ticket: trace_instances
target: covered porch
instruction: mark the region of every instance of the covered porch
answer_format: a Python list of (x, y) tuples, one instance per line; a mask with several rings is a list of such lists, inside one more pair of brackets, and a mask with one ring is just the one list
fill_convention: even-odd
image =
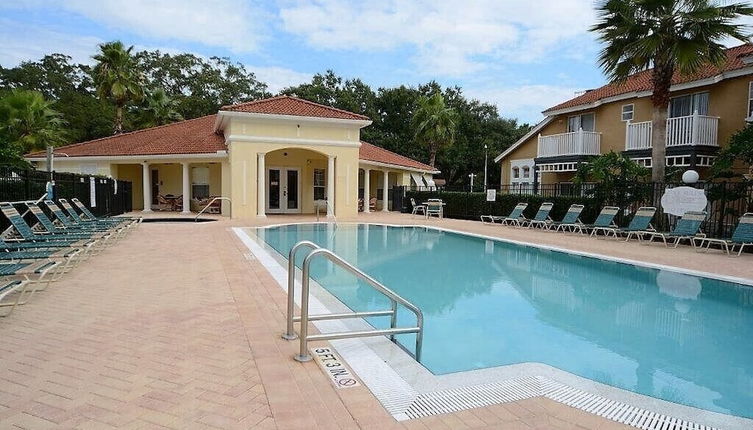
[[(229, 167), (223, 159), (146, 159), (139, 163), (126, 163), (112, 164), (111, 169), (113, 177), (133, 182), (133, 209), (145, 212), (176, 212), (187, 214), (199, 212), (215, 198), (229, 195), (228, 189), (229, 181), (225, 176), (229, 174)], [(228, 201), (217, 200), (204, 212), (230, 216), (230, 206)]]

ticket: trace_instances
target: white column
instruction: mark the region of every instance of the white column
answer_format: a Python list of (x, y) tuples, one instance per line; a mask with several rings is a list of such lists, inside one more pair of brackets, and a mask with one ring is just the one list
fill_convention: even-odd
[(190, 189), (191, 191), (190, 182), (190, 170), (189, 163), (185, 162), (182, 165), (182, 192), (183, 196), (182, 207), (182, 213), (187, 214), (191, 213), (190, 208)]
[(265, 153), (258, 153), (257, 156), (258, 165), (257, 174), (257, 217), (262, 218), (266, 217), (265, 210), (266, 200), (265, 198), (266, 182)]
[(143, 199), (144, 207), (142, 212), (151, 212), (151, 204), (152, 200), (151, 191), (151, 182), (150, 167), (148, 163), (144, 162), (142, 165)]
[(370, 197), (370, 169), (364, 167), (364, 195), (363, 193), (364, 206), (363, 213), (370, 213), (369, 203)]
[(389, 203), (388, 196), (388, 186), (389, 182), (388, 180), (389, 176), (389, 172), (384, 170), (383, 175), (384, 175), (383, 180), (383, 206), (382, 211), (384, 212), (388, 212), (388, 201)]
[(334, 218), (336, 213), (335, 208), (336, 203), (335, 194), (335, 156), (328, 156), (327, 181), (327, 218)]

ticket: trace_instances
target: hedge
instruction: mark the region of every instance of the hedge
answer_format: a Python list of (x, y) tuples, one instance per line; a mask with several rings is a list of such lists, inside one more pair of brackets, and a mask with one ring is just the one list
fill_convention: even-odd
[[(509, 214), (516, 204), (523, 202), (528, 203), (528, 207), (524, 212), (525, 217), (532, 218), (536, 213), (543, 202), (550, 202), (555, 203), (550, 215), (555, 220), (562, 220), (570, 205), (575, 204), (584, 204), (584, 209), (581, 216), (581, 220), (586, 223), (594, 222), (602, 206), (600, 202), (593, 198), (564, 196), (552, 197), (545, 197), (533, 195), (523, 195), (497, 194), (495, 202), (487, 202), (485, 193), (481, 193), (434, 191), (406, 191), (406, 199), (414, 198), (418, 205), (430, 198), (438, 198), (443, 200), (445, 204), (444, 211), (444, 216), (450, 218), (479, 220), (481, 215), (490, 215), (505, 216)], [(408, 202), (408, 209), (412, 210), (411, 202)]]

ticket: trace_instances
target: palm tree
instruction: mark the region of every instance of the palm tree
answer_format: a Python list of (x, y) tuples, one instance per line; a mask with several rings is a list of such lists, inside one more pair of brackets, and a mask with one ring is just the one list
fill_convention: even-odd
[(142, 126), (149, 127), (168, 124), (174, 122), (183, 120), (182, 116), (177, 110), (178, 104), (174, 99), (168, 96), (161, 87), (147, 94), (145, 98), (146, 105), (143, 110)]
[(753, 8), (743, 3), (720, 6), (713, 0), (605, 0), (598, 6), (599, 20), (590, 30), (599, 33), (599, 40), (605, 45), (599, 56), (600, 65), (612, 82), (624, 82), (631, 74), (651, 68), (652, 92), (652, 180), (659, 182), (664, 181), (667, 113), (671, 83), (676, 72), (689, 76), (706, 64), (722, 64), (726, 58), (722, 41), (732, 38), (747, 42), (749, 36), (744, 33), (745, 27), (735, 23), (739, 17), (753, 15)]
[(413, 116), (412, 121), (415, 132), (416, 140), (428, 147), (430, 155), (429, 164), (433, 167), (435, 167), (437, 153), (439, 149), (445, 146), (451, 145), (454, 141), (456, 127), (457, 115), (454, 110), (446, 106), (444, 98), (441, 93), (438, 92), (430, 97), (422, 96), (418, 99), (418, 106)]
[(0, 138), (3, 142), (4, 150), (17, 154), (19, 158), (25, 153), (35, 150), (41, 150), (49, 146), (56, 146), (66, 142), (66, 136), (63, 128), (65, 124), (60, 114), (52, 108), (53, 102), (47, 101), (40, 92), (24, 90), (14, 90), (0, 100)]
[(120, 40), (99, 45), (100, 53), (93, 57), (97, 63), (93, 69), (93, 76), (97, 89), (98, 96), (102, 99), (110, 99), (116, 107), (116, 113), (114, 129), (115, 134), (121, 133), (123, 129), (123, 118), (124, 108), (128, 103), (141, 101), (143, 97), (142, 79), (136, 67), (136, 62), (131, 54), (133, 46), (126, 49)]

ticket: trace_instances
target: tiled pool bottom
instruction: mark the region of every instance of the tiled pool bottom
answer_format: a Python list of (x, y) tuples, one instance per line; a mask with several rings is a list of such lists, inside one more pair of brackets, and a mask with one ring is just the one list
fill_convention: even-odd
[[(410, 416), (420, 416), (422, 410), (431, 412), (432, 408), (420, 407), (421, 403), (437, 404), (439, 398), (458, 396), (438, 410), (447, 412), (450, 405), (479, 406), (478, 402), (499, 401), (501, 393), (510, 390), (504, 387), (484, 387), (483, 383), (489, 381), (503, 381), (517, 387), (527, 386), (529, 391), (523, 390), (525, 395), (553, 395), (552, 386), (564, 382), (570, 387), (581, 389), (584, 394), (570, 393), (567, 397), (573, 402), (584, 401), (584, 407), (598, 407), (604, 414), (611, 413), (617, 414), (612, 419), (640, 420), (650, 416), (626, 405), (640, 406), (644, 409), (661, 411), (666, 414), (687, 419), (707, 423), (715, 423), (720, 427), (729, 428), (718, 424), (731, 424), (735, 427), (745, 428), (751, 424), (748, 420), (741, 421), (731, 417), (680, 406), (609, 387), (542, 365), (528, 363), (436, 376), (428, 372), (421, 366), (410, 367), (412, 360), (401, 350), (384, 339), (376, 338), (365, 340), (332, 342), (338, 350), (345, 348), (341, 353), (375, 393), (373, 385), (348, 355), (349, 349), (364, 350), (363, 345), (369, 345), (372, 351), (378, 351), (376, 361), (383, 361), (386, 353), (391, 367), (395, 367), (396, 373), (412, 390), (406, 390), (406, 398), (414, 397), (412, 401), (417, 402), (413, 413), (406, 407), (404, 413)], [(265, 243), (257, 244), (256, 251), (266, 254), (269, 260), (264, 263), (272, 272), (273, 266), (282, 271), (280, 280), (285, 281), (284, 270), (279, 264), (279, 257), (269, 248), (265, 251)], [(585, 396), (589, 393), (604, 394), (601, 401)], [(398, 402), (404, 407), (407, 400), (387, 399), (387, 403)], [(465, 392), (465, 387), (479, 384), (483, 386)], [(350, 348), (347, 342), (357, 342), (359, 347)], [(338, 304), (338, 300), (331, 300), (327, 307)], [(621, 401), (607, 406), (608, 399)], [(489, 396), (479, 396), (478, 392), (488, 392)], [(328, 296), (325, 291), (320, 291), (322, 298)], [(327, 331), (327, 327), (320, 327), (323, 331)], [(388, 408), (392, 413), (397, 410)], [(463, 402), (463, 396), (469, 397)], [(517, 391), (517, 396), (524, 395)]]

